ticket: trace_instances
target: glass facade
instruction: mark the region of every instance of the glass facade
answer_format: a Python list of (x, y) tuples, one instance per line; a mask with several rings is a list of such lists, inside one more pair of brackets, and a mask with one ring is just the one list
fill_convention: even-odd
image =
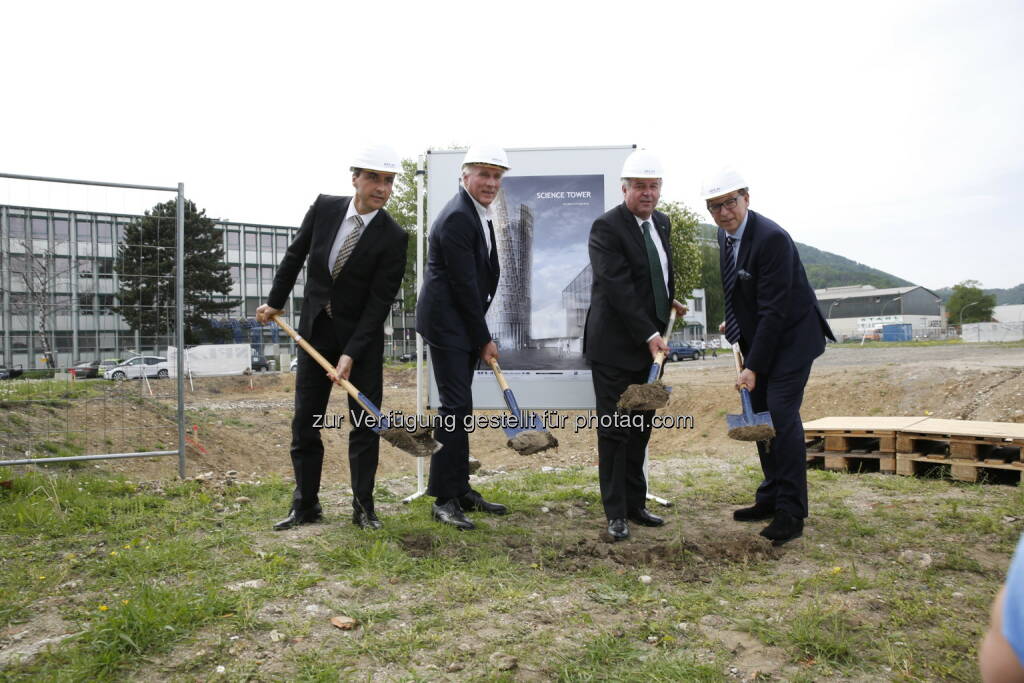
[[(142, 338), (132, 330), (117, 309), (126, 303), (118, 300), (123, 269), (117, 262), (118, 249), (122, 245), (126, 226), (141, 216), (0, 205), (0, 366), (46, 368), (46, 354), (53, 354), (57, 368), (66, 368), (80, 361), (127, 356), (134, 352), (163, 356), (171, 340)], [(277, 344), (294, 354), (296, 345), (275, 326), (255, 325), (255, 309), (267, 299), (276, 270), (296, 232), (297, 227), (217, 222), (224, 237), (225, 260), (232, 280), (231, 293), (215, 300), (238, 300), (239, 304), (210, 320), (215, 327), (227, 330), (229, 343)], [(397, 301), (384, 325), (394, 331), (385, 340), (385, 356), (394, 357), (415, 351), (415, 316)], [(516, 214), (498, 238), (528, 245), (532, 237), (532, 216)], [(298, 275), (286, 307), (286, 320), (295, 327), (302, 308), (306, 277), (304, 268)], [(521, 337), (529, 336), (529, 318), (521, 302), (507, 323)], [(529, 273), (529, 263), (502, 263), (503, 270)], [(174, 310), (154, 309), (151, 314), (161, 320), (173, 318)], [(141, 245), (157, 251), (157, 259), (174, 257), (166, 248)], [(518, 280), (516, 290), (529, 292), (529, 280)]]
[[(140, 216), (103, 214), (0, 205), (0, 364), (28, 368), (46, 367), (45, 354), (56, 354), (56, 367), (68, 367), (80, 360), (124, 356), (131, 352), (166, 354), (167, 340), (147, 340), (136, 335), (117, 311), (121, 270), (115, 260), (127, 225)], [(225, 261), (229, 267), (233, 285), (231, 295), (213, 297), (218, 300), (241, 299), (239, 305), (212, 320), (215, 327), (228, 328), (232, 343), (291, 343), (276, 327), (261, 327), (254, 324), (255, 309), (266, 300), (277, 267), (297, 227), (218, 222), (225, 239)], [(290, 323), (297, 326), (305, 274), (300, 274), (287, 307)], [(153, 315), (173, 317), (173, 311), (159, 310)]]

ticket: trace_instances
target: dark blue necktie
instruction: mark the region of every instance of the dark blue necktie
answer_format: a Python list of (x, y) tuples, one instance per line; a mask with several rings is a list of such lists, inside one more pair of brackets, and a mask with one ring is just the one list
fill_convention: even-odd
[(738, 343), (740, 336), (740, 329), (733, 308), (732, 297), (736, 282), (737, 272), (734, 254), (734, 246), (735, 238), (731, 236), (725, 237), (724, 267), (722, 277), (725, 309), (726, 337), (730, 344)]

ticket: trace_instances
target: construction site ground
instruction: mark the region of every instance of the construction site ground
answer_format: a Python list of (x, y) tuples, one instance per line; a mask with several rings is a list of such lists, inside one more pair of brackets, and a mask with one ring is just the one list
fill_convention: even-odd
[[(471, 512), (477, 531), (460, 533), (431, 521), (429, 500), (400, 501), (416, 490), (416, 460), (382, 443), (376, 500), (385, 528), (367, 533), (350, 524), (345, 445), (348, 426), (325, 430), (324, 522), (277, 533), (270, 526), (287, 512), (291, 488), (289, 445), (295, 376), (285, 373), (197, 379), (186, 395), (189, 435), (187, 481), (178, 481), (175, 457), (88, 462), (78, 468), (17, 466), (0, 471), (0, 678), (44, 680), (365, 680), (542, 681), (627, 680), (786, 681), (977, 680), (976, 647), (1024, 524), (1024, 491), (1020, 486), (874, 473), (809, 472), (811, 510), (803, 537), (777, 548), (758, 535), (761, 525), (733, 521), (731, 511), (750, 502), (760, 474), (752, 445), (727, 439), (725, 415), (740, 411), (730, 356), (669, 364), (665, 380), (675, 390), (663, 416), (693, 416), (693, 429), (656, 429), (651, 441), (651, 489), (676, 505), (648, 505), (669, 522), (662, 528), (633, 527), (628, 542), (607, 539), (596, 474), (596, 435), (590, 430), (559, 429), (559, 450), (523, 458), (507, 448), (501, 430), (483, 429), (470, 436), (472, 454), (483, 463), (472, 485), (512, 510), (501, 518)], [(1024, 423), (1024, 345), (831, 346), (816, 364), (805, 395), (803, 419), (833, 416), (912, 416)], [(87, 381), (40, 400), (28, 384), (0, 383), (0, 439), (9, 458), (45, 430), (49, 454), (171, 449), (177, 440), (171, 380), (146, 383)], [(385, 409), (414, 410), (415, 368), (404, 366), (385, 369)], [(345, 414), (345, 397), (336, 390), (328, 413)]]
[[(863, 347), (831, 347), (815, 362), (801, 411), (804, 421), (830, 416), (855, 415), (881, 416), (924, 415), (952, 419), (1024, 422), (1024, 345), (963, 345), (873, 348), (870, 344)], [(234, 470), (254, 479), (270, 475), (291, 476), (289, 445), (294, 396), (293, 373), (258, 373), (251, 378), (242, 376), (195, 378), (193, 392), (185, 385), (189, 434), (204, 451), (189, 447), (187, 475)], [(664, 381), (673, 387), (671, 402), (660, 414), (693, 417), (693, 429), (655, 429), (650, 450), (652, 458), (744, 453), (752, 447), (726, 438), (725, 414), (739, 412), (739, 402), (732, 385), (735, 372), (731, 356), (720, 352), (717, 358), (669, 363)], [(596, 464), (596, 433), (590, 429), (574, 430), (575, 417), (587, 411), (559, 411), (569, 416), (566, 428), (551, 430), (561, 444), (557, 450), (524, 458), (506, 447), (506, 438), (500, 429), (481, 429), (470, 435), (471, 452), (486, 468), (502, 470)], [(159, 428), (151, 416), (139, 415), (154, 410), (153, 401), (144, 401), (123, 412), (125, 425), (116, 425), (116, 410), (107, 419), (110, 434), (125, 426), (127, 438), (140, 438), (142, 424), (152, 424), (150, 443), (118, 444), (136, 449), (175, 444), (172, 424)], [(415, 366), (386, 366), (384, 381), (384, 410), (415, 412)], [(340, 428), (322, 430), (325, 446), (324, 485), (347, 485), (348, 475), (346, 452), (348, 419)], [(102, 467), (143, 481), (175, 476), (177, 464), (169, 458), (102, 462)], [(398, 479), (415, 475), (416, 460), (382, 442), (379, 479)], [(327, 412), (332, 415), (347, 415), (347, 395), (335, 388)], [(415, 481), (408, 478), (408, 492), (415, 490)], [(166, 410), (173, 408), (173, 401), (163, 401)]]

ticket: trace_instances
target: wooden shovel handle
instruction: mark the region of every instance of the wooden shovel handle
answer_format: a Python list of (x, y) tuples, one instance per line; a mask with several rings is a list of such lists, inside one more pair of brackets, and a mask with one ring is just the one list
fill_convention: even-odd
[[(275, 322), (332, 376), (346, 391), (350, 395), (362, 404), (360, 393), (356, 387), (347, 380), (337, 375), (336, 368), (329, 363), (311, 344), (300, 335), (276, 313), (270, 317)], [(368, 406), (363, 405), (363, 407), (369, 410)]]
[(488, 362), (503, 392), (510, 390), (510, 388), (501, 370), (497, 360), (491, 357)]
[(732, 344), (733, 355), (737, 371), (737, 375), (739, 376), (743, 369), (742, 353), (737, 342)]
[[(675, 324), (676, 318), (676, 310), (672, 306), (666, 330), (662, 338), (663, 342), (667, 345)], [(653, 363), (658, 366), (662, 365), (666, 356), (666, 352), (660, 351), (655, 356)]]

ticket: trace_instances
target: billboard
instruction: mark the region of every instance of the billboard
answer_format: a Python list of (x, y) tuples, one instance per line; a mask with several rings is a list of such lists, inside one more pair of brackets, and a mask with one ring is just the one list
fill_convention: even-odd
[[(501, 273), (498, 288), (486, 318), (488, 326), (499, 347), (499, 361), (522, 406), (536, 409), (591, 408), (595, 405), (590, 373), (582, 354), (583, 323), (589, 306), (591, 278), (587, 245), (591, 225), (596, 218), (622, 201), (619, 173), (633, 146), (581, 148), (509, 149), (508, 154), (511, 167), (492, 206)], [(428, 229), (445, 203), (458, 191), (463, 150), (430, 151), (427, 156), (427, 185)], [(477, 371), (473, 386), (474, 405), (479, 408), (502, 408), (504, 403), (490, 369)], [(436, 408), (438, 401), (431, 373), (428, 404)]]

